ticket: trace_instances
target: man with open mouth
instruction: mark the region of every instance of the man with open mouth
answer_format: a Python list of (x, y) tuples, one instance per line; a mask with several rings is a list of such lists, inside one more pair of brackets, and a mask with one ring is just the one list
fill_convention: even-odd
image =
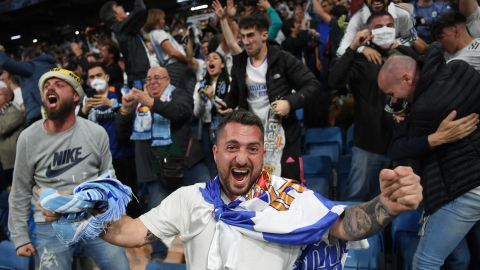
[[(73, 253), (77, 246), (67, 246), (57, 238), (52, 223), (47, 222), (42, 215), (41, 208), (35, 203), (39, 200), (36, 191), (43, 188), (52, 188), (62, 192), (71, 193), (77, 185), (109, 171), (114, 175), (108, 137), (106, 131), (100, 126), (90, 121), (77, 116), (75, 110), (76, 106), (84, 96), (80, 78), (70, 70), (55, 68), (43, 74), (38, 83), (46, 118), (35, 122), (22, 132), (18, 139), (11, 194), (9, 198), (9, 229), (18, 256), (34, 256), (38, 253), (40, 261), (40, 269), (70, 269), (73, 261)], [(94, 239), (79, 244), (91, 256), (101, 269), (129, 269), (128, 261), (123, 249), (111, 245), (100, 239)], [(35, 245), (31, 240), (28, 225), (30, 212), (33, 206), (34, 213), (34, 221), (36, 225), (33, 235), (36, 239)]]
[(106, 242), (127, 247), (141, 246), (159, 238), (169, 246), (177, 234), (184, 243), (187, 269), (340, 269), (349, 240), (364, 239), (380, 231), (399, 213), (415, 209), (422, 199), (422, 188), (419, 183), (419, 177), (408, 167), (398, 167), (393, 170), (384, 169), (380, 174), (381, 194), (371, 201), (346, 208), (320, 196), (291, 180), (268, 174), (262, 168), (265, 150), (262, 122), (255, 114), (242, 110), (236, 110), (224, 118), (218, 129), (218, 141), (212, 148), (219, 175), (210, 181), (180, 188), (163, 200), (161, 204), (135, 220), (126, 216), (110, 225), (102, 237)]

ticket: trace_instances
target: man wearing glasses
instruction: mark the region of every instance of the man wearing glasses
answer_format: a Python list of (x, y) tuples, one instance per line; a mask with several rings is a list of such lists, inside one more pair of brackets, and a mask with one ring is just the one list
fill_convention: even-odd
[[(140, 200), (147, 200), (147, 211), (156, 206), (173, 191), (166, 179), (160, 175), (160, 162), (171, 157), (185, 157), (190, 135), (190, 120), (193, 113), (193, 97), (187, 90), (173, 86), (170, 82), (170, 78), (167, 69), (160, 67), (153, 67), (148, 70), (144, 91), (134, 88), (127, 94), (122, 97), (122, 104), (116, 118), (117, 132), (119, 139), (129, 138), (134, 141), (135, 153), (135, 161), (137, 173), (137, 180), (140, 185)], [(155, 241), (153, 245), (152, 259), (165, 257), (168, 249), (159, 241)]]

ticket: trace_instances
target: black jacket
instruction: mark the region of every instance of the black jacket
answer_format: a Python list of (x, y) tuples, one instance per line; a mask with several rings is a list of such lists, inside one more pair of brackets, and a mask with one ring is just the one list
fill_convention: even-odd
[(140, 31), (147, 19), (147, 11), (143, 0), (135, 0), (134, 9), (126, 19), (120, 22), (117, 22), (112, 25), (112, 29), (118, 42), (120, 50), (125, 60), (125, 71), (127, 74), (129, 83), (135, 80), (141, 80), (145, 79), (148, 70), (150, 66), (145, 46), (143, 43)]
[(362, 54), (358, 54), (349, 48), (345, 52), (337, 61), (333, 66), (329, 75), (329, 84), (332, 89), (341, 89), (348, 85), (354, 96), (354, 122), (355, 126), (354, 133), (354, 145), (366, 151), (378, 154), (385, 155), (389, 146), (391, 138), (393, 126), (392, 116), (384, 110), (386, 102), (386, 96), (378, 87), (377, 78), (381, 65), (369, 62)]
[[(287, 100), (290, 104), (290, 114), (282, 118), (282, 125), (285, 131), (286, 142), (281, 161), (282, 167), (282, 176), (299, 180), (299, 166), (298, 159), (301, 155), (301, 131), (299, 122), (296, 117), (295, 110), (304, 107), (306, 101), (314, 97), (319, 94), (320, 85), (315, 77), (302, 62), (289, 53), (282, 50), (277, 46), (269, 46), (268, 51), (268, 66), (266, 77), (267, 90), (270, 103), (276, 100), (281, 99)], [(247, 100), (248, 92), (245, 81), (246, 77), (246, 71), (248, 56), (244, 50), (242, 53), (233, 57), (232, 80), (230, 91), (225, 100), (229, 108), (235, 108), (237, 107), (249, 110)], [(290, 156), (296, 161), (293, 163), (285, 163)], [(291, 92), (294, 88), (295, 93)]]
[(437, 44), (433, 44), (426, 56), (424, 64), (416, 87), (414, 99), (410, 113), (403, 124), (402, 135), (396, 130), (390, 152), (397, 158), (416, 158), (420, 159), (422, 183), (424, 190), (424, 204), (426, 213), (430, 214), (459, 196), (480, 185), (480, 132), (476, 130), (468, 136), (456, 142), (445, 144), (433, 149), (427, 148), (428, 143), (427, 136), (435, 131), (443, 119), (453, 110), (457, 110), (457, 119), (473, 113), (480, 113), (480, 75), (472, 66), (462, 61), (453, 61), (446, 64), (441, 49)]
[[(154, 99), (154, 104), (151, 110), (153, 113), (157, 113), (170, 120), (170, 125), (172, 136), (174, 136), (180, 147), (182, 153), (185, 154), (187, 149), (190, 137), (190, 123), (193, 112), (193, 97), (188, 91), (181, 88), (176, 88), (172, 95), (171, 102), (164, 102), (157, 98)], [(132, 130), (133, 122), (135, 114), (133, 109), (132, 112), (128, 115), (117, 114), (116, 118), (117, 134), (119, 140), (129, 140)], [(191, 166), (203, 158), (203, 155), (195, 153), (189, 156), (187, 160), (187, 166)]]

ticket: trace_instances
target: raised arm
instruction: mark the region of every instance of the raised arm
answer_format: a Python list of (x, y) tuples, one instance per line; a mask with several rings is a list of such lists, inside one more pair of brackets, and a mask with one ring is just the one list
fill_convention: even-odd
[(329, 24), (332, 18), (331, 15), (324, 10), (321, 4), (322, 2), (322, 0), (314, 0), (310, 1), (312, 2), (315, 12), (318, 14), (323, 21)]
[(478, 5), (477, 0), (459, 0), (459, 11), (467, 18), (473, 14), (479, 6)]
[(381, 231), (385, 226), (389, 224), (394, 217), (402, 212), (413, 210), (417, 208), (422, 199), (422, 188), (420, 184), (420, 177), (414, 173), (410, 167), (398, 167), (393, 170), (385, 169), (380, 172), (380, 184), (381, 194), (371, 201), (352, 206), (346, 209), (343, 215), (332, 227), (330, 231), (331, 235), (339, 239), (348, 240), (358, 240), (367, 238)]
[(225, 40), (227, 45), (230, 49), (231, 50), (233, 55), (236, 55), (242, 52), (242, 48), (238, 45), (235, 34), (234, 33), (231, 28), (229, 21), (230, 19), (229, 19), (225, 10), (221, 5), (219, 1), (217, 0), (216, 0), (212, 2), (212, 7), (214, 10), (215, 14), (219, 17), (221, 29), (222, 29), (223, 37)]

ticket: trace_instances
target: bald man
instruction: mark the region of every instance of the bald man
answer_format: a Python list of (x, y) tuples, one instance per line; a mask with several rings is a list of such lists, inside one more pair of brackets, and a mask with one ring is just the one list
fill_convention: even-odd
[[(378, 83), (383, 92), (395, 99), (407, 99), (411, 104), (410, 113), (396, 129), (389, 155), (395, 160), (408, 158), (420, 160), (421, 167), (419, 172), (424, 190), (424, 209), (429, 221), (424, 224), (425, 232), (420, 241), (413, 262), (413, 269), (439, 269), (449, 255), (480, 218), (480, 136), (477, 128), (480, 109), (480, 74), (471, 66), (465, 62), (456, 60), (446, 63), (440, 46), (434, 42), (429, 51), (421, 68), (414, 59), (404, 56), (392, 56), (385, 63), (378, 76)], [(457, 116), (462, 118), (454, 120)]]
[[(131, 92), (122, 97), (122, 105), (116, 119), (118, 139), (130, 139), (134, 141), (136, 170), (138, 183), (140, 183), (141, 201), (148, 200), (147, 211), (156, 206), (173, 191), (166, 179), (160, 175), (159, 163), (167, 157), (185, 157), (190, 135), (190, 122), (193, 112), (193, 97), (187, 90), (173, 86), (170, 82), (170, 77), (167, 70), (161, 67), (152, 67), (148, 71), (144, 90), (133, 88)], [(167, 248), (159, 241), (155, 241), (152, 256), (161, 259), (166, 256)]]

